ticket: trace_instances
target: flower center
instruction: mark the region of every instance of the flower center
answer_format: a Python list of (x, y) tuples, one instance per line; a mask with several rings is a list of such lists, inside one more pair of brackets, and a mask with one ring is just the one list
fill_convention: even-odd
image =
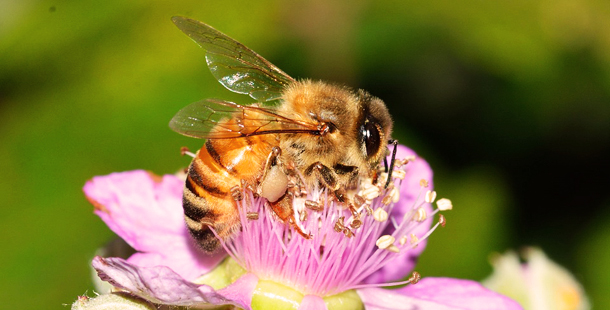
[[(255, 198), (251, 191), (245, 190), (242, 199), (238, 204), (242, 225), (241, 232), (230, 240), (222, 243), (231, 257), (246, 270), (262, 279), (284, 284), (306, 295), (328, 296), (364, 286), (384, 286), (377, 284), (371, 285), (363, 284), (364, 280), (373, 273), (413, 249), (444, 221), (444, 217), (430, 230), (431, 217), (440, 209), (432, 211), (431, 204), (437, 195), (432, 191), (424, 192), (428, 185), (423, 179), (418, 193), (406, 193), (417, 196), (412, 204), (407, 206), (397, 204), (401, 198), (400, 187), (410, 160), (398, 161), (392, 176), (393, 181), (388, 188), (383, 188), (387, 176), (381, 173), (378, 184), (373, 184), (370, 179), (362, 179), (353, 196), (354, 206), (348, 207), (335, 201), (327, 191), (316, 188), (307, 189), (307, 194), (293, 199), (293, 210), (297, 224), (303, 231), (311, 233), (312, 239), (306, 239), (295, 233), (293, 228), (279, 220), (263, 198)], [(416, 282), (420, 278), (417, 273), (410, 280), (390, 285)]]

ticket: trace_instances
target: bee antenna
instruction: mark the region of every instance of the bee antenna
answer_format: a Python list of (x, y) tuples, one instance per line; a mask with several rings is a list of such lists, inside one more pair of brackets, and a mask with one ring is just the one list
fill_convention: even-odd
[(386, 170), (388, 173), (387, 179), (384, 188), (387, 189), (390, 183), (392, 175), (393, 169), (394, 171), (395, 160), (397, 148), (398, 141), (396, 140), (389, 140), (388, 143), (393, 145), (393, 149), (390, 164), (389, 171), (385, 160), (384, 158), (384, 164), (386, 164)]

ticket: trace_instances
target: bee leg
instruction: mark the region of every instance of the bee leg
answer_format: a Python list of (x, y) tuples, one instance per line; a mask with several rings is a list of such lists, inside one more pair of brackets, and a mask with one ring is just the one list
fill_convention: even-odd
[(354, 175), (352, 176), (357, 176), (357, 168), (352, 166), (336, 165), (340, 167), (335, 167), (335, 171), (331, 169), (319, 162), (316, 162), (308, 167), (305, 171), (305, 175), (306, 174), (316, 173), (318, 177), (317, 179), (326, 187), (333, 192), (338, 201), (347, 205), (351, 205), (351, 200), (347, 196), (347, 191), (344, 184), (338, 184), (337, 179), (337, 175), (336, 170), (339, 169), (346, 174), (348, 173)]
[(334, 191), (338, 190), (337, 183), (337, 179), (335, 173), (329, 168), (320, 162), (319, 161), (312, 164), (304, 170), (305, 175), (309, 175), (314, 173), (318, 176), (317, 178), (322, 185)]
[(309, 234), (304, 232), (301, 228), (297, 223), (294, 213), (292, 202), (293, 202), (293, 197), (291, 193), (286, 193), (282, 198), (274, 202), (269, 202), (269, 205), (274, 212), (282, 221), (287, 222), (302, 236), (306, 239), (310, 239), (312, 236)]
[(286, 193), (288, 186), (288, 178), (279, 161), (279, 158), (281, 151), (279, 147), (273, 147), (273, 148), (268, 157), (261, 178), (255, 192), (260, 196), (266, 198), (269, 202), (274, 202), (282, 198)]
[(279, 157), (281, 154), (281, 150), (278, 146), (274, 146), (268, 156), (263, 170), (263, 174), (260, 178), (260, 180), (264, 180), (266, 177), (268, 172), (272, 166), (275, 166), (279, 164)]

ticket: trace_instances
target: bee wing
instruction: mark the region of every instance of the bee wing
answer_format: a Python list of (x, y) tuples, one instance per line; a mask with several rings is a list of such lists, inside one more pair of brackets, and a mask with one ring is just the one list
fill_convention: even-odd
[(317, 124), (293, 119), (278, 114), (272, 109), (255, 106), (246, 106), (227, 101), (212, 99), (209, 99), (193, 103), (180, 110), (172, 119), (169, 124), (171, 129), (186, 136), (205, 139), (223, 139), (247, 137), (256, 135), (286, 133), (303, 133), (319, 135), (325, 130)]
[(249, 48), (202, 22), (176, 15), (172, 20), (180, 30), (186, 34), (199, 45), (206, 50), (206, 61), (214, 77), (224, 86), (231, 91), (242, 94), (246, 94), (259, 101), (272, 101), (280, 98), (283, 89), (295, 80), (291, 77)]

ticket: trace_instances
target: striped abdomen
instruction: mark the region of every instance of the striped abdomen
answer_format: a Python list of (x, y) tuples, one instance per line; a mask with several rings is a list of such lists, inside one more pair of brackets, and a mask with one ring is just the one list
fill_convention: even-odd
[(263, 135), (243, 138), (227, 139), (208, 139), (203, 148), (199, 150), (189, 167), (183, 195), (183, 205), (186, 222), (191, 233), (202, 248), (208, 252), (213, 252), (218, 248), (219, 244), (210, 227), (223, 239), (228, 237), (238, 229), (240, 224), (236, 203), (232, 197), (231, 190), (234, 186), (240, 186), (242, 179), (252, 184), (262, 171), (266, 158), (269, 154), (275, 142), (275, 135)]

